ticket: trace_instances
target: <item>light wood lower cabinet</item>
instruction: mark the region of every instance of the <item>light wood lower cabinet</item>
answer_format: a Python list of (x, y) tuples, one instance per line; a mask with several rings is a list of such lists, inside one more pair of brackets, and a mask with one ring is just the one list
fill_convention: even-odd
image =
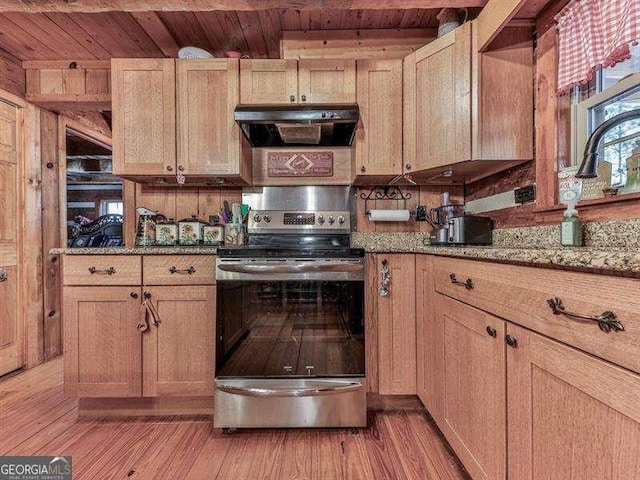
[[(67, 267), (83, 262), (92, 265), (105, 256), (87, 256), (76, 259), (75, 263), (65, 261), (64, 311), (65, 359), (65, 395), (81, 397), (122, 397), (213, 396), (215, 369), (216, 286), (205, 276), (202, 285), (190, 285), (191, 279), (188, 274), (174, 279), (174, 284), (166, 286), (141, 286), (140, 281), (130, 286), (70, 286), (77, 277)], [(169, 265), (182, 265), (180, 257), (170, 256), (149, 258), (131, 257), (113, 257), (118, 272), (124, 264), (155, 264), (157, 259), (165, 258)], [(157, 278), (157, 272), (152, 268), (150, 278)], [(96, 278), (108, 278), (114, 275), (103, 274)], [(148, 310), (143, 301), (151, 305)], [(199, 258), (194, 261), (200, 267)]]
[[(640, 478), (640, 374), (608, 361), (620, 357), (611, 354), (615, 347), (629, 351), (629, 341), (637, 335), (638, 311), (632, 308), (637, 285), (633, 280), (602, 276), (426, 256), (418, 256), (416, 262), (417, 326), (417, 393), (473, 479), (615, 479)], [(626, 330), (605, 333), (589, 322), (578, 322), (556, 315), (536, 311), (540, 298), (550, 298), (557, 292), (567, 300), (578, 294), (586, 297), (579, 310), (598, 311), (604, 307), (615, 311)], [(590, 350), (585, 352), (568, 343), (567, 338)], [(486, 283), (506, 279), (499, 289)], [(560, 277), (572, 278), (573, 283), (557, 283)], [(540, 333), (516, 324), (516, 321), (538, 329)], [(530, 322), (529, 318), (545, 318), (539, 322)], [(556, 333), (564, 343), (550, 337)], [(602, 294), (591, 290), (597, 284)], [(600, 351), (607, 360), (593, 354)], [(567, 321), (572, 330), (563, 330)], [(606, 343), (609, 348), (600, 348), (600, 343)], [(504, 320), (489, 311), (503, 315)], [(626, 296), (627, 302), (616, 300)]]
[(505, 428), (506, 414), (505, 376), (506, 372), (504, 338), (505, 322), (489, 314), (442, 295), (438, 295), (436, 306), (437, 315), (436, 322), (442, 323), (443, 355), (442, 385), (443, 405), (439, 426), (474, 479), (504, 479), (506, 475), (506, 432)]
[(143, 334), (143, 396), (188, 395), (213, 395), (214, 386), (215, 338), (216, 286), (200, 286), (184, 287), (148, 287), (144, 289), (154, 304), (159, 317), (158, 326), (152, 324), (148, 333)]
[(140, 302), (140, 288), (116, 286), (68, 287), (64, 288), (64, 388), (66, 396), (91, 397), (133, 397), (142, 395), (142, 338), (137, 326), (143, 315)]
[(509, 324), (506, 332), (516, 340), (516, 347), (507, 347), (508, 459), (509, 478), (521, 480), (546, 479), (598, 479), (617, 480), (640, 478), (640, 376), (610, 363), (517, 326)]
[[(367, 261), (367, 280), (369, 287), (366, 294), (367, 324), (376, 326), (376, 332), (367, 327), (368, 336), (375, 335), (374, 341), (366, 344), (368, 364), (367, 373), (368, 382), (376, 379), (370, 379), (370, 374), (377, 371), (378, 379), (378, 393), (389, 395), (416, 394), (416, 355), (414, 282), (415, 278), (415, 254), (374, 254)], [(381, 294), (380, 286), (387, 289), (386, 295)], [(389, 282), (383, 285), (383, 273)], [(373, 360), (377, 365), (370, 366)]]

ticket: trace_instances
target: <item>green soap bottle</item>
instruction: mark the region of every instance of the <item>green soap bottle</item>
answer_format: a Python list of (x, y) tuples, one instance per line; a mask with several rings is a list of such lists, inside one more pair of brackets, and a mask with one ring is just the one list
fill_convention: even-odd
[(569, 203), (564, 213), (561, 225), (561, 246), (582, 246), (583, 242), (582, 233), (582, 225), (578, 217), (578, 213), (574, 204)]

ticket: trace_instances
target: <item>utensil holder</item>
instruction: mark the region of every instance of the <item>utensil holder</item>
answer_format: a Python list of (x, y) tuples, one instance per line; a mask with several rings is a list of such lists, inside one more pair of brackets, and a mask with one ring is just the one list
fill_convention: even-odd
[(241, 223), (228, 223), (224, 225), (224, 246), (244, 246), (247, 239), (247, 234), (246, 225)]

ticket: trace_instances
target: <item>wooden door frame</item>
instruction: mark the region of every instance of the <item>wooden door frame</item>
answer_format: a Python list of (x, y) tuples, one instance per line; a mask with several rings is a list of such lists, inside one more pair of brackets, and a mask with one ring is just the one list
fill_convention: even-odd
[[(86, 140), (108, 149), (112, 150), (112, 138), (102, 134), (80, 123), (62, 115), (58, 115), (58, 161), (59, 215), (60, 247), (65, 247), (67, 244), (67, 227), (66, 223), (67, 219), (67, 191), (66, 172), (67, 166), (66, 157), (67, 155), (66, 142), (67, 133), (70, 132)], [(123, 186), (123, 202), (124, 200), (124, 184)]]

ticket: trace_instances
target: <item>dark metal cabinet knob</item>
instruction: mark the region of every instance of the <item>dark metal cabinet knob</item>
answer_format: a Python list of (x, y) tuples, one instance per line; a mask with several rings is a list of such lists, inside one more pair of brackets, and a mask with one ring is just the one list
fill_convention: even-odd
[(185, 167), (181, 165), (179, 165), (178, 168), (179, 171), (182, 172), (185, 170)]
[(506, 335), (505, 338), (506, 343), (511, 347), (516, 348), (517, 346), (517, 339), (514, 337), (510, 335)]
[(407, 170), (411, 170), (412, 167), (411, 164), (407, 163), (405, 166), (406, 171)]
[(173, 167), (169, 165), (167, 165), (166, 168), (167, 171), (171, 172), (173, 171)]
[(138, 299), (139, 297), (138, 293), (134, 292), (131, 292), (130, 295), (130, 297), (134, 299)]
[(497, 330), (494, 328), (490, 326), (487, 326), (486, 329), (488, 335), (494, 338), (498, 337), (497, 336)]
[(289, 99), (291, 103), (292, 102), (295, 102), (295, 97), (294, 95), (290, 95)]
[(306, 102), (306, 95), (302, 95), (301, 98), (302, 102)]
[(366, 168), (364, 165), (360, 167), (360, 171), (364, 173), (365, 171), (366, 173)]

